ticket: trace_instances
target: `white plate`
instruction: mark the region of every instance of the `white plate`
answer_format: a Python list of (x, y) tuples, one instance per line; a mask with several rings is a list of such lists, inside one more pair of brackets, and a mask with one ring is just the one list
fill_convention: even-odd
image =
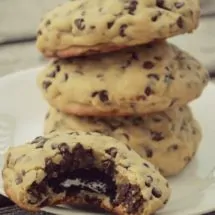
[[(185, 170), (180, 176), (170, 179), (170, 183), (173, 189), (171, 200), (164, 210), (162, 210), (157, 214), (162, 215), (193, 215), (202, 214), (210, 211), (215, 210), (215, 140), (215, 87), (213, 84), (209, 84), (202, 97), (191, 104), (193, 111), (203, 128), (204, 136), (199, 152), (196, 158)], [(42, 95), (36, 85), (36, 76), (39, 69), (31, 69), (31, 70), (20, 72), (0, 78), (0, 149), (1, 153), (10, 145), (18, 145), (32, 139), (36, 136), (42, 134), (42, 130), (44, 117), (47, 110), (47, 103), (42, 99)], [(67, 215), (68, 214), (77, 214), (81, 215), (90, 214), (95, 214), (95, 212), (87, 212), (59, 206), (60, 207), (55, 207), (45, 208), (44, 210), (57, 214)], [(4, 194), (1, 181), (0, 179), (0, 193)], [(3, 164), (1, 155), (0, 167), (1, 169)]]

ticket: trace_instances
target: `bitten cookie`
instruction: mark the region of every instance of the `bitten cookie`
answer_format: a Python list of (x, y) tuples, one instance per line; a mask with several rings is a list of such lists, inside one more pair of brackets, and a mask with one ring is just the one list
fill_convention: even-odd
[(55, 133), (42, 137), (38, 137), (30, 143), (21, 146), (10, 148), (6, 156), (6, 162), (3, 171), (4, 188), (8, 196), (17, 204), (21, 207), (31, 211), (38, 210), (42, 207), (64, 203), (72, 204), (83, 203), (96, 205), (116, 214), (123, 215), (131, 214), (138, 215), (147, 215), (152, 214), (167, 203), (170, 195), (170, 190), (167, 180), (163, 178), (153, 165), (143, 159), (137, 154), (113, 138), (90, 132), (67, 132), (65, 133)]
[(71, 130), (76, 131), (83, 131), (87, 132), (92, 131), (101, 133), (115, 138), (126, 144), (137, 152), (142, 157), (148, 160), (158, 168), (164, 176), (170, 176), (179, 174), (187, 165), (195, 155), (201, 140), (201, 130), (199, 125), (193, 117), (189, 107), (185, 106), (186, 107), (177, 108), (166, 111), (145, 116), (117, 117), (104, 118), (94, 117), (80, 117), (73, 115), (67, 115), (51, 108), (48, 113), (45, 120), (44, 130), (45, 134), (55, 131)]
[(198, 61), (175, 46), (164, 42), (160, 42), (121, 50), (117, 52), (91, 56), (87, 57), (80, 57), (64, 60), (57, 60), (50, 63), (38, 76), (38, 84), (50, 105), (66, 113), (87, 116), (105, 116), (120, 115), (143, 114), (162, 111), (171, 108), (183, 105), (199, 97), (208, 82), (208, 74)]
[(50, 12), (43, 18), (38, 30), (37, 43), (37, 47), (45, 56), (63, 58), (74, 56), (103, 52), (107, 52), (112, 51), (126, 47), (141, 44), (145, 44), (155, 40), (160, 40), (177, 35), (192, 31), (198, 27), (200, 11), (199, 0), (123, 0), (110, 0), (106, 1), (96, 0), (81, 0), (66, 2)]

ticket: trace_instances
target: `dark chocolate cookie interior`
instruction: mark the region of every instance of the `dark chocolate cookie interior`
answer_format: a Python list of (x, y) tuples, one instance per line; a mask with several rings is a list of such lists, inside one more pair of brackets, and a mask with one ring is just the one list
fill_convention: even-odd
[(71, 152), (66, 142), (61, 144), (53, 145), (53, 150), (57, 149), (62, 156), (61, 162), (57, 164), (50, 158), (46, 159), (44, 170), (47, 176), (39, 183), (34, 182), (28, 189), (29, 197), (29, 204), (36, 204), (43, 207), (54, 203), (49, 201), (55, 194), (57, 195), (62, 193), (66, 194), (60, 203), (63, 203), (67, 199), (71, 197), (77, 197), (81, 191), (87, 191), (86, 194), (81, 193), (85, 202), (91, 202), (87, 194), (88, 193), (96, 194), (98, 199), (97, 204), (94, 200), (92, 204), (99, 205), (100, 197), (106, 195), (109, 199), (114, 208), (119, 205), (123, 205), (129, 213), (136, 212), (141, 209), (145, 200), (143, 199), (139, 185), (133, 185), (129, 183), (121, 184), (115, 184), (115, 178), (118, 173), (116, 172), (114, 158), (117, 152), (112, 149), (105, 152), (112, 155), (112, 159), (101, 160), (101, 161), (96, 160), (94, 153), (92, 149), (85, 149), (79, 142)]

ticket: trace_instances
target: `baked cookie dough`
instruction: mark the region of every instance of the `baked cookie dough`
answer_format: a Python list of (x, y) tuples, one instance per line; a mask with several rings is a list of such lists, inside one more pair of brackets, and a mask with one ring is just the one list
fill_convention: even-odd
[(42, 137), (38, 137), (27, 144), (9, 149), (6, 156), (6, 162), (3, 171), (4, 188), (8, 196), (17, 204), (21, 207), (28, 210), (34, 211), (38, 210), (42, 207), (60, 204), (88, 204), (98, 206), (116, 214), (122, 215), (151, 215), (166, 204), (170, 195), (170, 189), (167, 180), (157, 171), (153, 165), (143, 159), (135, 152), (113, 138), (98, 134), (89, 132), (71, 132), (55, 133)]
[(199, 97), (208, 82), (208, 73), (198, 61), (185, 52), (173, 45), (163, 42), (149, 44), (122, 50), (117, 52), (85, 57), (77, 57), (72, 59), (52, 61), (44, 70), (39, 73), (37, 80), (39, 86), (44, 96), (48, 101), (50, 105), (62, 111), (63, 112), (82, 116), (102, 116), (142, 114), (157, 112), (183, 105)]
[(104, 52), (108, 52), (124, 48), (125, 47), (148, 43), (152, 41), (165, 39), (177, 35), (191, 32), (198, 27), (200, 14), (200, 9), (199, 0), (111, 0), (106, 1), (96, 0), (83, 0), (75, 1), (73, 0), (60, 5), (56, 8), (45, 15), (39, 26), (37, 40), (37, 47), (45, 56), (63, 58), (74, 56), (90, 54)]
[(70, 129), (74, 131), (97, 132), (113, 137), (123, 142), (138, 153), (142, 157), (148, 160), (158, 168), (164, 176), (171, 176), (179, 174), (187, 165), (192, 159), (196, 153), (202, 136), (200, 127), (196, 120), (193, 117), (189, 106), (182, 107), (173, 109), (163, 112), (140, 117), (141, 116), (103, 118), (99, 117), (80, 117), (73, 115), (67, 115), (51, 108), (46, 116), (44, 128), (44, 133), (47, 134), (56, 131), (62, 131)]

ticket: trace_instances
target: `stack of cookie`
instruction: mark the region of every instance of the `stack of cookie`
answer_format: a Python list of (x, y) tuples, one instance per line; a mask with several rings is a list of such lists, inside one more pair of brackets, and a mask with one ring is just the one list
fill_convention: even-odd
[(119, 215), (146, 215), (153, 214), (167, 203), (170, 195), (170, 189), (164, 176), (170, 176), (179, 174), (193, 158), (197, 151), (201, 138), (201, 130), (190, 109), (188, 103), (199, 97), (208, 82), (208, 73), (197, 60), (174, 45), (169, 43), (164, 39), (181, 34), (191, 32), (198, 27), (200, 10), (198, 0), (72, 0), (61, 5), (46, 15), (42, 21), (38, 31), (37, 46), (46, 57), (53, 58), (50, 63), (38, 76), (37, 82), (50, 106), (45, 122), (43, 137), (38, 137), (27, 144), (10, 149), (6, 156), (6, 161), (3, 173), (5, 191), (12, 200), (22, 207), (29, 210), (37, 210), (45, 206), (55, 205), (60, 203), (96, 205)]
[(156, 165), (164, 176), (170, 176), (178, 174), (189, 163), (196, 153), (201, 139), (201, 130), (190, 109), (186, 104), (200, 96), (208, 81), (208, 73), (197, 60), (177, 47), (165, 41), (166, 38), (192, 31), (198, 27), (200, 9), (198, 0), (159, 0), (147, 1), (129, 0), (118, 1), (82, 0), (80, 1), (71, 1), (61, 5), (47, 14), (40, 25), (38, 33), (37, 46), (46, 57), (56, 58), (38, 75), (38, 84), (44, 96), (51, 106), (46, 118), (45, 127), (46, 134), (56, 130), (70, 129), (76, 131), (96, 131), (113, 137), (124, 142), (128, 147), (133, 149), (144, 158)]

